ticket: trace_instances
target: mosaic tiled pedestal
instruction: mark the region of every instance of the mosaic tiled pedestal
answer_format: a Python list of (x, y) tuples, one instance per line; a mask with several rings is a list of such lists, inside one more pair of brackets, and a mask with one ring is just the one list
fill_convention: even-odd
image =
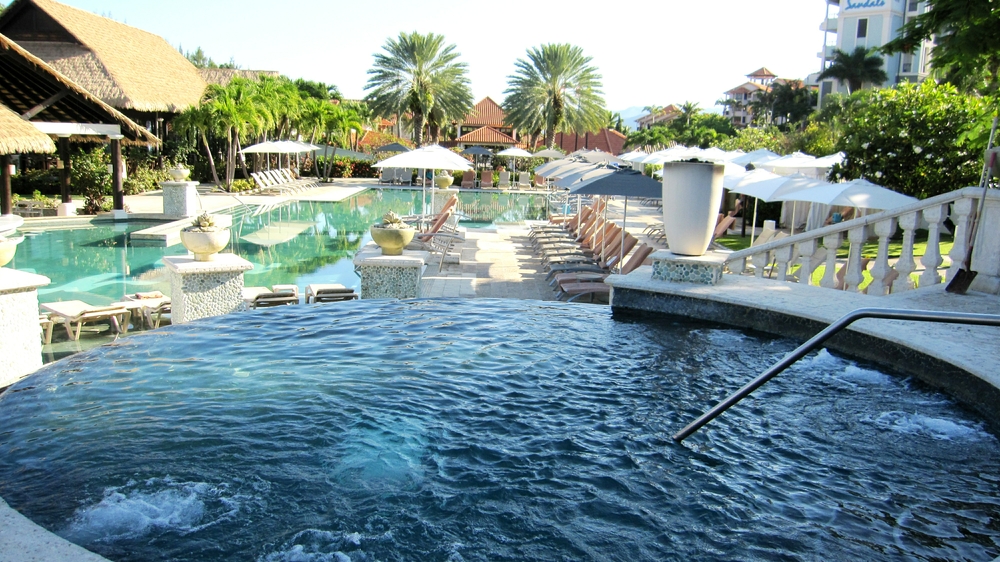
[(39, 305), (37, 287), (49, 285), (50, 279), (46, 277), (21, 271), (0, 267), (0, 388), (6, 387), (41, 367), (42, 363), (40, 331), (38, 309)]
[(242, 293), (244, 285), (244, 272), (253, 269), (252, 263), (233, 254), (216, 254), (213, 261), (202, 262), (196, 261), (190, 256), (164, 257), (163, 260), (168, 270), (171, 288), (171, 323), (181, 324), (202, 318), (221, 315), (245, 309)]
[(701, 256), (686, 256), (674, 254), (669, 251), (658, 251), (651, 255), (653, 270), (652, 279), (661, 281), (715, 285), (721, 281), (723, 268), (728, 253), (708, 252)]
[(191, 217), (197, 215), (200, 208), (200, 204), (196, 189), (198, 182), (188, 181), (183, 182), (161, 182), (160, 185), (163, 195), (163, 214), (170, 217)]
[(378, 246), (373, 243), (366, 246), (355, 256), (354, 263), (361, 275), (361, 290), (360, 294), (362, 299), (378, 299), (391, 298), (404, 299), (417, 298), (424, 267), (428, 256), (427, 252), (405, 250), (401, 256), (383, 256)]

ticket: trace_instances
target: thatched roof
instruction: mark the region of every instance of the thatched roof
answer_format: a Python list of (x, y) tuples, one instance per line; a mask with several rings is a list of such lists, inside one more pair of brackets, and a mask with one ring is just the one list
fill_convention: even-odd
[[(126, 141), (135, 144), (159, 144), (159, 139), (118, 111), (94, 96), (66, 77), (0, 33), (0, 105), (5, 106), (19, 116), (39, 109), (29, 120), (39, 122), (106, 124), (119, 125)], [(76, 142), (106, 142), (106, 137), (81, 136), (70, 139)]]
[(261, 75), (278, 78), (281, 74), (277, 71), (250, 70), (221, 68), (202, 68), (197, 70), (206, 83), (222, 86), (227, 86), (235, 77), (239, 77), (251, 80), (258, 80)]
[(138, 111), (176, 113), (198, 103), (207, 85), (192, 64), (163, 38), (128, 25), (50, 0), (17, 0), (0, 15), (0, 31), (113, 107)]
[(29, 122), (24, 120), (18, 115), (4, 106), (0, 106), (0, 154), (41, 153), (51, 153), (55, 151), (55, 145), (49, 136), (39, 131)]

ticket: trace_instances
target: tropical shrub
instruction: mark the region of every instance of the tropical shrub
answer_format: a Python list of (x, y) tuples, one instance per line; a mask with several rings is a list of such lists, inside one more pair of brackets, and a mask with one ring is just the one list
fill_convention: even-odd
[(793, 152), (797, 151), (819, 157), (829, 155), (836, 152), (837, 137), (832, 126), (826, 123), (812, 122), (803, 131), (794, 131), (787, 134), (787, 152)]
[(378, 177), (379, 173), (377, 169), (372, 167), (373, 162), (367, 161), (352, 161), (352, 177), (365, 178), (374, 178)]
[(742, 150), (747, 153), (760, 149), (765, 149), (781, 154), (786, 152), (787, 136), (774, 126), (748, 127), (741, 129), (733, 136), (725, 138), (714, 144), (724, 150)]
[(111, 174), (108, 169), (110, 158), (103, 145), (88, 152), (80, 150), (73, 156), (71, 174), (72, 184), (78, 193), (82, 193), (85, 199), (85, 203), (82, 214), (96, 214), (105, 210), (110, 210), (110, 203), (106, 201), (106, 196), (111, 193)]
[(230, 187), (230, 192), (238, 192), (247, 191), (255, 189), (255, 185), (252, 180), (242, 179), (236, 179)]
[(46, 194), (57, 194), (60, 192), (59, 181), (59, 175), (57, 170), (43, 169), (45, 170), (23, 170), (16, 180), (12, 181), (12, 188), (17, 190), (23, 194), (27, 194), (36, 191)]
[(982, 128), (982, 123), (990, 118), (987, 105), (981, 98), (959, 93), (954, 86), (928, 80), (919, 85), (902, 84), (893, 89), (863, 90), (851, 96), (842, 116), (843, 135), (835, 147), (846, 154), (844, 162), (831, 170), (831, 180), (862, 178), (921, 199), (978, 183), (985, 146), (980, 135), (968, 135), (970, 131)]
[(145, 192), (159, 189), (159, 183), (170, 180), (170, 177), (166, 170), (160, 169), (154, 169), (152, 161), (142, 161), (136, 167), (123, 181), (123, 190), (126, 195), (134, 195)]

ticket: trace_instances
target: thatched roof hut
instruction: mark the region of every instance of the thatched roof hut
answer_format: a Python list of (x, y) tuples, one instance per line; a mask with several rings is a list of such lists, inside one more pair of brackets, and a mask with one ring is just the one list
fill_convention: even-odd
[(50, 153), (55, 152), (55, 145), (49, 136), (41, 132), (30, 123), (20, 118), (20, 116), (4, 106), (0, 106), (0, 154), (39, 153)]
[(163, 38), (128, 25), (50, 0), (17, 0), (0, 15), (0, 34), (5, 35), (102, 100), (115, 108), (140, 112), (178, 113), (199, 102), (206, 84), (194, 66)]
[(226, 86), (236, 77), (244, 78), (250, 80), (258, 80), (261, 75), (277, 78), (281, 75), (276, 71), (247, 70), (224, 68), (202, 68), (197, 70), (202, 78), (209, 84), (215, 84), (221, 86)]
[[(135, 144), (159, 144), (159, 139), (121, 113), (94, 96), (66, 77), (0, 33), (0, 106), (5, 106), (23, 121), (25, 116), (32, 121), (39, 122), (118, 125), (127, 142)], [(106, 142), (108, 137), (76, 134), (69, 139), (74, 142)], [(2, 130), (6, 133), (6, 125)]]

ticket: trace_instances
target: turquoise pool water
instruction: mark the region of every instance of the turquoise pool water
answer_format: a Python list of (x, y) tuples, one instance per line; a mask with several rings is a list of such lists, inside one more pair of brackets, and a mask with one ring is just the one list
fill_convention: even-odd
[(502, 561), (967, 560), (988, 562), (1000, 553), (1000, 445), (976, 417), (921, 384), (822, 352), (808, 357), (679, 446), (669, 435), (796, 346), (796, 342), (703, 323), (637, 319), (611, 314), (608, 308), (532, 301), (443, 299), (415, 301), (359, 301), (251, 311), (142, 333), (47, 366), (0, 395), (0, 496), (35, 522), (114, 561)]
[[(302, 288), (311, 283), (339, 283), (358, 289), (360, 282), (353, 270), (353, 256), (371, 239), (367, 229), (389, 210), (405, 215), (422, 212), (420, 191), (368, 190), (339, 203), (291, 202), (256, 216), (243, 209), (236, 209), (229, 250), (254, 263), (254, 269), (245, 274), (245, 286), (271, 286), (275, 284), (296, 284)], [(157, 290), (169, 294), (169, 286), (162, 260), (163, 256), (184, 255), (187, 251), (179, 244), (166, 248), (131, 244), (128, 234), (153, 225), (133, 222), (126, 224), (108, 223), (92, 227), (27, 233), (9, 267), (45, 275), (52, 280), (52, 285), (38, 289), (40, 302), (80, 300), (96, 305), (119, 301), (124, 294)], [(459, 214), (461, 224), (469, 228), (546, 218), (546, 199), (540, 195), (488, 193), (460, 193)]]

